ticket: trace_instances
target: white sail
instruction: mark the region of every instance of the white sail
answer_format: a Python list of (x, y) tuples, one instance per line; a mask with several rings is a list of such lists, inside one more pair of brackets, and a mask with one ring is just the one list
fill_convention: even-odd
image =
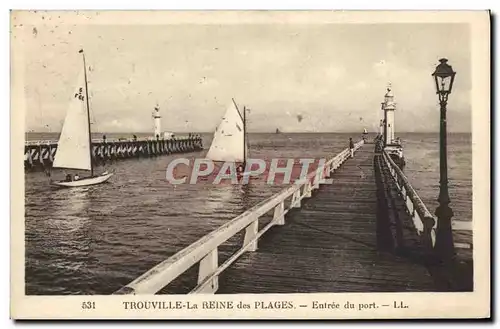
[[(222, 119), (222, 121), (216, 129), (211, 146), (206, 156), (209, 159), (213, 161), (242, 162), (244, 161), (244, 153), (247, 154), (248, 148), (245, 139), (245, 134), (243, 121), (239, 112), (234, 103), (231, 103)], [(244, 140), (245, 142), (245, 153), (244, 150)]]
[(72, 95), (58, 144), (53, 165), (56, 168), (65, 168), (87, 170), (91, 170), (90, 144), (89, 137), (89, 120), (86, 105), (86, 94), (83, 68), (78, 78), (77, 87), (75, 91)]

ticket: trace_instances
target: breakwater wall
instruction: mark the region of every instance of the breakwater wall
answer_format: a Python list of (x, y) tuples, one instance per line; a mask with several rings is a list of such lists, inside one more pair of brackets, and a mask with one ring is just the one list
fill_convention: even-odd
[[(141, 138), (123, 139), (94, 139), (92, 142), (92, 161), (97, 165), (110, 161), (128, 158), (138, 158), (151, 157), (176, 153), (186, 153), (203, 150), (202, 138), (198, 136), (185, 136), (166, 139)], [(25, 141), (24, 162), (25, 170), (43, 170), (51, 167), (57, 150), (57, 141)]]

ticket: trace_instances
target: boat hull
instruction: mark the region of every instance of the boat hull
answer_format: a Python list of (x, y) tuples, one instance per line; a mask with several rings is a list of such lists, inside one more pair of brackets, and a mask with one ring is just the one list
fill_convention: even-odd
[(393, 155), (391, 154), (390, 156), (396, 165), (402, 170), (404, 170), (405, 164), (406, 164), (405, 159), (404, 157), (396, 156), (398, 155)]
[(403, 148), (401, 144), (397, 143), (398, 144), (390, 144), (385, 147), (385, 149), (388, 154), (399, 168), (403, 170), (405, 166), (405, 160), (403, 152)]
[(95, 185), (106, 182), (114, 173), (110, 173), (108, 174), (80, 179), (75, 181), (55, 181), (51, 182), (52, 185), (60, 187), (79, 187)]

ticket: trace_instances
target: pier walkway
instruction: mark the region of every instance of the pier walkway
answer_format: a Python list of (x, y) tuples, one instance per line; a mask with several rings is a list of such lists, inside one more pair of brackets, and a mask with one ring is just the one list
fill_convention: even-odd
[(221, 279), (219, 293), (273, 293), (381, 291), (431, 291), (435, 289), (432, 278), (425, 267), (388, 252), (379, 252), (377, 237), (379, 233), (377, 227), (377, 194), (373, 166), (374, 153), (372, 147), (366, 146), (353, 158), (347, 161), (333, 176), (333, 184), (321, 185), (310, 200), (305, 203), (300, 210), (286, 217), (284, 226), (271, 228), (265, 236), (259, 240), (258, 250), (254, 253), (246, 253), (226, 271)]
[(114, 293), (117, 294), (148, 294), (165, 293), (180, 280), (190, 288), (189, 294), (206, 293), (271, 293), (340, 292), (468, 291), (473, 290), (472, 241), (454, 241), (454, 257), (447, 257), (438, 246), (443, 246), (442, 236), (452, 230), (471, 231), (471, 222), (452, 221), (452, 227), (440, 222), (426, 207), (402, 171), (379, 145), (365, 145), (361, 141), (355, 144), (355, 156), (351, 159), (349, 149), (345, 149), (306, 177), (256, 205), (157, 265)]

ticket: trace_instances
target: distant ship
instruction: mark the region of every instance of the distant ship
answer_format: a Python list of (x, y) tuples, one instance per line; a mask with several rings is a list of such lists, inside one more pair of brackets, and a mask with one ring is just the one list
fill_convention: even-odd
[(276, 129), (276, 132), (274, 133), (279, 134), (281, 133), (279, 129), (277, 127)]

